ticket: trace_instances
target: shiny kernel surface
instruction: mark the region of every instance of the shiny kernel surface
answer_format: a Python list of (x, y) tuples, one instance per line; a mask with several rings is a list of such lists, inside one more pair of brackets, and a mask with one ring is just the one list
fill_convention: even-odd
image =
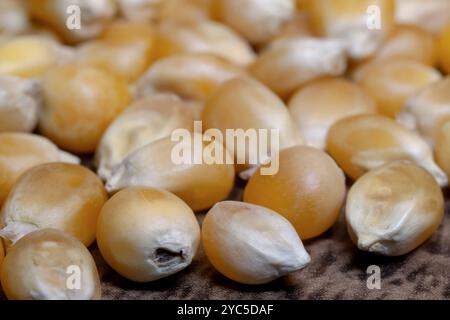
[(79, 165), (59, 163), (47, 163), (33, 168), (25, 172), (15, 184), (5, 201), (0, 216), (2, 227), (1, 234), (8, 242), (14, 242), (26, 234), (37, 229), (50, 228), (64, 231), (78, 238), (84, 245), (88, 246), (94, 242), (98, 215), (103, 205), (108, 198), (102, 182), (95, 174), (86, 168)]
[(200, 240), (200, 229), (196, 218), (189, 206), (173, 194), (162, 190), (150, 188), (128, 188), (114, 195), (105, 205), (100, 214), (97, 230), (97, 241), (101, 254), (108, 264), (121, 275), (133, 281), (142, 282), (147, 282), (159, 279), (175, 273), (189, 266), (196, 253)]
[(244, 201), (269, 208), (281, 214), (292, 223), (302, 240), (315, 237), (323, 233), (335, 223), (338, 218), (345, 196), (345, 177), (342, 171), (336, 164), (332, 158), (322, 151), (311, 147), (296, 146), (281, 151), (279, 157), (279, 171), (274, 175), (262, 175), (260, 170), (251, 177), (244, 191)]
[(120, 80), (107, 72), (91, 67), (74, 64), (57, 67), (47, 73), (43, 80), (44, 104), (39, 123), (39, 127), (42, 133), (61, 147), (75, 153), (84, 153), (93, 152), (107, 127), (112, 121), (128, 104), (130, 98), (127, 86)]
[(0, 205), (3, 203), (13, 185), (20, 176), (22, 174), (29, 169), (37, 165), (52, 162), (62, 161), (75, 163), (79, 161), (76, 157), (63, 153), (49, 140), (34, 134), (18, 133), (0, 133)]
[(289, 110), (306, 144), (324, 150), (326, 147), (326, 140), (329, 129), (333, 124), (339, 120), (352, 115), (370, 113), (376, 113), (376, 106), (374, 101), (360, 86), (342, 78), (328, 79), (318, 80), (311, 83), (302, 88), (293, 94), (288, 103)]
[(422, 168), (409, 162), (395, 162), (365, 174), (352, 186), (349, 192), (346, 207), (346, 219), (350, 236), (359, 249), (378, 254), (390, 256), (402, 255), (412, 251), (432, 236), (443, 219), (444, 211), (444, 201), (442, 192), (439, 186), (430, 174)]
[[(9, 250), (1, 271), (1, 281), (4, 292), (8, 299), (13, 300), (98, 300), (101, 296), (101, 288), (99, 275), (93, 257), (85, 246), (74, 237), (64, 232), (53, 229), (43, 229), (31, 233), (24, 237)], [(70, 276), (75, 265), (80, 272), (80, 290), (69, 289), (67, 284), (71, 282)]]
[(310, 258), (295, 230), (291, 224), (279, 214), (269, 209), (252, 204), (234, 201), (224, 201), (216, 204), (207, 214), (202, 225), (202, 244), (209, 261), (222, 274), (235, 281), (246, 284), (258, 284), (267, 283), (289, 273), (299, 270), (310, 262)]
[(355, 181), (366, 172), (377, 168), (388, 163), (399, 160), (409, 160), (423, 167), (431, 173), (441, 186), (446, 185), (448, 181), (446, 174), (440, 169), (434, 161), (431, 148), (426, 142), (418, 133), (408, 129), (387, 117), (379, 115), (356, 115), (341, 120), (335, 123), (330, 129), (327, 140), (327, 151), (344, 171), (348, 175)]
[(445, 124), (441, 126), (440, 130), (438, 132), (437, 138), (435, 146), (435, 152), (436, 160), (439, 166), (450, 176), (450, 122), (446, 122)]
[(438, 81), (442, 78), (441, 74), (436, 70), (418, 62), (406, 60), (395, 60), (386, 62), (380, 62), (370, 68), (362, 77), (359, 82), (371, 97), (376, 101), (379, 112), (384, 115), (394, 118), (403, 108), (410, 97), (418, 93), (428, 85)]

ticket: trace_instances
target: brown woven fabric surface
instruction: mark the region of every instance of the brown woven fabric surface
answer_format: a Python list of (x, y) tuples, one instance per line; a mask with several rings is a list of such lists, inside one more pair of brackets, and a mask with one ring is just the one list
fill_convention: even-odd
[[(178, 274), (151, 283), (137, 284), (126, 280), (109, 268), (103, 260), (97, 248), (92, 250), (98, 265), (102, 280), (103, 299), (258, 299), (432, 299), (450, 299), (450, 201), (447, 201), (447, 208), (444, 220), (439, 229), (429, 241), (419, 248), (404, 257), (381, 257), (358, 251), (348, 237), (343, 216), (335, 226), (319, 238), (303, 242), (311, 257), (311, 263), (304, 269), (266, 285), (251, 286), (238, 284), (224, 277), (211, 266), (201, 248), (191, 266)], [(366, 272), (369, 265), (378, 265), (381, 269), (381, 290), (368, 290), (366, 283), (368, 275)], [(241, 200), (242, 186), (236, 188), (230, 198)], [(204, 214), (198, 214), (199, 220), (203, 218)]]

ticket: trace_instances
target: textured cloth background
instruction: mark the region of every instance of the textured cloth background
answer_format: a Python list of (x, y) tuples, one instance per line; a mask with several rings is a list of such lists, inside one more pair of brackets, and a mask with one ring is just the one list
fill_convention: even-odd
[[(146, 284), (137, 284), (126, 280), (118, 275), (106, 265), (97, 248), (92, 250), (98, 265), (102, 280), (103, 299), (450, 299), (450, 201), (447, 202), (445, 219), (439, 229), (429, 241), (419, 248), (404, 257), (381, 257), (358, 251), (348, 237), (343, 216), (335, 226), (319, 238), (303, 242), (311, 257), (311, 263), (304, 269), (266, 285), (251, 286), (238, 284), (224, 277), (212, 267), (201, 249), (189, 268), (170, 277)], [(376, 264), (381, 268), (381, 290), (368, 290), (366, 284), (368, 275), (366, 271), (368, 266)], [(235, 189), (230, 198), (241, 200), (242, 186)], [(198, 214), (199, 220), (203, 218), (204, 214)]]

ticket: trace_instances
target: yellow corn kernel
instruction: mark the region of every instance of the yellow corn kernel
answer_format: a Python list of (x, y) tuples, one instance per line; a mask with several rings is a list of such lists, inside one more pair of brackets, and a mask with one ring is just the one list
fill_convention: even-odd
[[(117, 10), (115, 0), (25, 0), (31, 17), (49, 26), (61, 36), (66, 42), (73, 43), (78, 43), (82, 41), (94, 38), (100, 35), (106, 26), (111, 22), (115, 15)], [(76, 16), (74, 12), (69, 10), (69, 6), (77, 5), (80, 9), (80, 17), (81, 23), (80, 27), (69, 28), (68, 26), (70, 15), (76, 20)]]
[(346, 68), (346, 55), (344, 50), (340, 43), (334, 40), (295, 37), (277, 41), (263, 51), (249, 68), (251, 75), (266, 85), (276, 93), (283, 98), (287, 97), (304, 84), (310, 81), (321, 77), (330, 76), (337, 76), (343, 74)]
[(72, 64), (53, 68), (47, 73), (43, 80), (44, 106), (40, 119), (39, 126), (42, 133), (63, 148), (76, 153), (86, 153), (95, 151), (103, 133), (116, 116), (126, 107), (129, 101), (128, 87), (120, 80), (108, 73), (93, 67)]
[[(74, 237), (61, 231), (53, 229), (44, 229), (28, 234), (9, 250), (1, 271), (1, 281), (6, 297), (11, 300), (98, 300), (101, 296), (101, 287), (99, 275), (93, 258), (87, 248)], [(79, 288), (72, 280), (74, 274), (78, 274), (80, 278)]]
[(28, 78), (39, 77), (51, 67), (55, 65), (69, 61), (73, 58), (73, 52), (70, 50), (47, 38), (36, 36), (20, 36), (4, 42), (0, 44), (0, 75), (8, 75)]
[(33, 167), (40, 164), (52, 162), (58, 162), (79, 163), (80, 159), (60, 150), (51, 142), (47, 139), (37, 135), (22, 133), (0, 133), (0, 206), (2, 205), (5, 198), (16, 181), (24, 172)]
[[(150, 143), (138, 149), (126, 157), (113, 171), (106, 184), (106, 188), (110, 193), (130, 187), (151, 187), (163, 189), (172, 192), (186, 202), (195, 212), (209, 208), (217, 202), (226, 199), (233, 187), (235, 174), (231, 156), (221, 142), (216, 140), (209, 143), (202, 141), (201, 133), (194, 133), (189, 143), (193, 147), (198, 137), (202, 143), (202, 149), (210, 152), (202, 152), (202, 162), (197, 164), (193, 161), (178, 163), (174, 161), (173, 154), (182, 142), (173, 141), (171, 136), (165, 137)], [(214, 152), (220, 152), (223, 162), (214, 162), (215, 158), (211, 154), (212, 149), (217, 157), (219, 155)], [(189, 149), (193, 155), (196, 150)]]
[(440, 62), (442, 69), (448, 74), (450, 74), (450, 23), (447, 27), (442, 30), (439, 40), (439, 44)]
[[(252, 129), (279, 129), (279, 146), (281, 149), (302, 143), (301, 137), (292, 118), (283, 102), (273, 93), (263, 85), (257, 81), (250, 78), (236, 78), (229, 81), (222, 85), (211, 98), (207, 101), (202, 117), (204, 129), (219, 129), (225, 138), (227, 129), (241, 129), (245, 130)], [(245, 154), (245, 159), (250, 159), (248, 147), (242, 150), (243, 146), (237, 144), (234, 150), (230, 150), (236, 161), (239, 154)]]
[(181, 199), (166, 191), (150, 188), (130, 188), (121, 191), (113, 196), (104, 206), (100, 214), (97, 230), (97, 243), (103, 257), (110, 266), (123, 276), (133, 281), (142, 282), (153, 281), (170, 275), (180, 271), (190, 265), (197, 251), (200, 240), (200, 228), (194, 213)]
[(117, 76), (127, 82), (133, 82), (144, 73), (150, 64), (153, 58), (153, 42), (154, 38), (153, 29), (143, 24), (119, 22), (110, 26), (99, 40), (87, 42), (80, 47), (78, 52), (81, 63), (100, 68)]
[(296, 92), (291, 98), (288, 104), (289, 110), (295, 121), (306, 144), (323, 150), (326, 146), (326, 138), (330, 127), (339, 120), (352, 115), (367, 113), (376, 113), (376, 107), (372, 98), (364, 92), (360, 86), (342, 78), (334, 79), (323, 79), (312, 82)]
[(450, 119), (450, 76), (448, 76), (443, 79), (428, 86), (409, 99), (404, 109), (397, 116), (397, 121), (407, 127), (416, 130), (432, 145), (435, 143), (436, 137), (441, 126)]
[(207, 214), (202, 224), (202, 245), (209, 260), (217, 270), (227, 277), (235, 281), (246, 284), (260, 284), (267, 283), (280, 277), (305, 267), (311, 260), (293, 226), (279, 214), (269, 209), (256, 205), (235, 201), (223, 201), (215, 205)]
[(391, 34), (387, 38), (373, 57), (373, 60), (378, 61), (382, 60), (385, 61), (401, 58), (400, 59), (414, 60), (430, 66), (436, 65), (437, 61), (437, 46), (436, 41), (432, 34), (416, 26), (410, 25), (397, 25)]
[(71, 234), (79, 239), (84, 245), (89, 246), (95, 239), (95, 233), (97, 220), (100, 210), (107, 199), (107, 195), (101, 180), (91, 171), (80, 165), (60, 163), (49, 163), (34, 167), (24, 173), (14, 185), (4, 203), (0, 217), (2, 227), (0, 234), (4, 239), (13, 244), (23, 236), (38, 229), (51, 228), (61, 230)]
[(172, 55), (161, 59), (155, 62), (141, 78), (137, 83), (136, 88), (136, 93), (138, 97), (143, 97), (158, 92), (172, 92), (185, 99), (200, 101), (204, 102), (219, 88), (221, 84), (233, 78), (245, 75), (245, 71), (229, 62), (213, 55), (201, 53), (186, 53)]
[(294, 0), (217, 0), (216, 7), (218, 18), (225, 23), (229, 25), (252, 44), (261, 44), (267, 41), (279, 31), (284, 22), (288, 21), (295, 15), (295, 4)]
[(388, 256), (397, 256), (405, 254), (415, 249), (429, 238), (436, 231), (444, 216), (444, 198), (439, 186), (430, 174), (422, 168), (408, 162), (394, 162), (367, 173), (360, 178), (351, 188), (348, 195), (346, 207), (346, 220), (350, 236), (354, 243), (362, 250)]
[(437, 166), (433, 159), (432, 151), (430, 147), (421, 136), (399, 124), (387, 117), (379, 115), (356, 115), (341, 120), (337, 122), (330, 128), (327, 140), (327, 150), (345, 172), (355, 181), (366, 172), (380, 167), (388, 163), (399, 160), (408, 160), (413, 162), (429, 171), (441, 186), (447, 185), (448, 181), (446, 174)]
[(321, 234), (331, 227), (337, 220), (344, 200), (346, 190), (345, 185), (345, 177), (342, 171), (336, 164), (332, 158), (322, 151), (309, 147), (298, 146), (282, 150), (279, 155), (279, 171), (274, 175), (264, 175), (259, 171), (251, 177), (244, 191), (244, 201), (267, 207), (279, 213), (292, 223), (302, 240), (312, 238)]
[(303, 37), (305, 38), (314, 36), (310, 27), (309, 18), (307, 14), (303, 12), (297, 12), (295, 16), (293, 16), (290, 20), (285, 22), (273, 36), (267, 41), (263, 44), (264, 48), (269, 46), (276, 41), (285, 39), (294, 38), (298, 38)]
[(441, 168), (450, 176), (450, 124), (450, 120), (441, 126), (437, 136), (435, 147), (435, 151), (436, 161)]
[(430, 1), (414, 0), (396, 0), (396, 19), (397, 23), (402, 24), (415, 25), (431, 33), (436, 34), (445, 26), (450, 23), (450, 2), (447, 0), (434, 0)]
[(207, 21), (197, 21), (195, 22), (181, 22), (177, 23), (171, 22), (162, 23), (157, 30), (156, 41), (156, 57), (157, 59), (177, 53), (190, 52), (214, 54), (238, 65), (246, 65), (254, 60), (255, 54), (247, 43), (234, 32), (226, 26), (217, 22)]
[(373, 65), (361, 75), (359, 82), (369, 95), (373, 97), (377, 104), (378, 111), (384, 115), (394, 118), (404, 107), (408, 99), (430, 84), (439, 81), (442, 77), (440, 73), (433, 68), (418, 62), (410, 60), (395, 60), (391, 61), (382, 61)]
[(184, 128), (192, 131), (194, 120), (193, 112), (189, 108), (186, 103), (176, 96), (169, 94), (154, 94), (135, 101), (123, 112), (114, 120), (105, 132), (96, 151), (96, 160), (99, 177), (105, 180), (110, 178), (114, 168), (122, 162), (127, 155), (149, 143), (171, 135), (175, 129)]
[(395, 4), (395, 0), (308, 0), (306, 6), (307, 12), (310, 14), (311, 22), (313, 29), (318, 35), (342, 40), (345, 44), (349, 52), (352, 57), (358, 59), (367, 57), (374, 53), (381, 44), (384, 39), (390, 32), (394, 26)]

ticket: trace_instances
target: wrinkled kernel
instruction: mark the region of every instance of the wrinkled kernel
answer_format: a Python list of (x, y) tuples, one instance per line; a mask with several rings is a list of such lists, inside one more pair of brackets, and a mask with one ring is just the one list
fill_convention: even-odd
[(42, 101), (41, 92), (41, 86), (39, 80), (24, 79), (10, 76), (0, 76), (0, 132), (29, 132), (33, 131), (37, 124), (38, 118), (38, 114), (40, 110)]
[(122, 160), (132, 152), (149, 143), (172, 134), (175, 129), (182, 128), (192, 130), (194, 121), (194, 116), (188, 105), (176, 96), (167, 94), (154, 94), (137, 100), (133, 103), (115, 119), (105, 132), (96, 151), (96, 162), (98, 169), (98, 176), (104, 180), (108, 180), (111, 177), (113, 169), (122, 162)]
[(202, 244), (208, 259), (218, 271), (227, 277), (235, 281), (246, 284), (260, 284), (267, 283), (287, 274), (302, 269), (310, 262), (310, 258), (295, 230), (291, 224), (279, 214), (269, 209), (255, 205), (236, 201), (225, 201), (216, 204), (207, 214), (202, 225)]
[[(101, 298), (101, 287), (99, 275), (93, 257), (85, 246), (74, 237), (61, 231), (53, 229), (43, 229), (29, 234), (21, 239), (9, 250), (1, 271), (1, 281), (6, 297), (11, 300), (97, 300)], [(79, 289), (75, 290), (67, 285), (72, 280), (70, 277), (78, 270), (74, 267), (79, 267), (80, 283)]]
[(396, 256), (405, 254), (415, 249), (432, 236), (441, 222), (444, 214), (444, 198), (439, 186), (430, 174), (422, 168), (412, 163), (395, 162), (367, 173), (357, 180), (350, 190), (348, 195), (346, 207), (346, 220), (351, 238), (358, 248), (362, 250), (388, 256)]
[(360, 86), (342, 78), (324, 79), (315, 81), (299, 90), (291, 97), (288, 104), (289, 110), (295, 121), (306, 144), (323, 150), (326, 146), (326, 139), (330, 126), (339, 120), (352, 115), (366, 113), (375, 113), (376, 109), (375, 104), (372, 98), (366, 94)]
[(103, 69), (121, 78), (127, 82), (133, 82), (143, 74), (152, 61), (154, 48), (153, 43), (154, 34), (153, 29), (148, 26), (143, 24), (133, 23), (117, 22), (109, 27), (99, 40), (87, 42), (80, 47), (78, 51), (78, 58), (82, 63)]
[(437, 134), (442, 124), (446, 122), (450, 119), (450, 77), (448, 76), (441, 80), (429, 85), (414, 96), (410, 97), (404, 109), (397, 116), (397, 121), (409, 128), (417, 130), (432, 146), (436, 139)]
[(14, 243), (26, 234), (39, 229), (50, 228), (64, 231), (78, 238), (84, 245), (89, 246), (95, 239), (95, 233), (98, 215), (107, 198), (106, 192), (100, 179), (92, 172), (86, 168), (79, 165), (59, 163), (50, 163), (36, 166), (22, 174), (10, 192), (3, 205), (0, 217), (2, 227), (0, 234), (9, 244)]
[(442, 77), (438, 71), (430, 67), (415, 61), (405, 60), (396, 60), (387, 62), (382, 61), (374, 65), (363, 74), (359, 82), (369, 95), (373, 97), (377, 104), (377, 108), (381, 114), (394, 118), (403, 108), (409, 98), (430, 84), (439, 81)]
[[(279, 129), (279, 148), (283, 149), (303, 142), (292, 118), (283, 102), (273, 93), (261, 83), (250, 78), (237, 78), (228, 81), (220, 87), (212, 97), (207, 102), (202, 116), (204, 130), (211, 129), (219, 129), (226, 138), (226, 129), (241, 129), (245, 130), (252, 129)], [(245, 159), (250, 159), (248, 149), (241, 145), (236, 145), (234, 150), (230, 150), (236, 161), (239, 154), (245, 154)]]
[(120, 274), (128, 279), (138, 282), (144, 282), (153, 281), (174, 274), (189, 266), (197, 251), (200, 240), (200, 228), (193, 211), (181, 199), (166, 191), (150, 188), (130, 188), (121, 191), (113, 196), (105, 205), (100, 214), (97, 230), (97, 243), (103, 257), (110, 266)]
[(420, 135), (413, 131), (408, 129), (387, 117), (379, 115), (357, 115), (345, 118), (335, 123), (330, 129), (327, 140), (327, 150), (331, 156), (335, 159), (339, 166), (355, 181), (366, 172), (380, 167), (388, 163), (399, 160), (408, 160), (413, 162), (429, 171), (441, 186), (447, 185), (448, 179), (445, 173), (434, 162), (431, 148)]
[[(344, 42), (351, 56), (357, 59), (366, 58), (375, 52), (392, 29), (394, 25), (395, 4), (395, 0), (307, 0), (306, 9), (310, 16), (312, 28), (319, 36), (323, 36), (338, 39)], [(371, 5), (380, 10), (378, 17), (381, 17), (381, 28), (368, 28), (371, 11)]]
[(136, 85), (136, 96), (141, 97), (158, 92), (172, 92), (184, 99), (200, 101), (205, 101), (219, 88), (221, 84), (235, 77), (245, 75), (245, 71), (229, 62), (213, 55), (200, 53), (186, 53), (172, 55), (161, 59), (155, 62), (139, 80)]
[(156, 58), (159, 59), (177, 53), (186, 53), (186, 52), (214, 54), (238, 65), (247, 65), (254, 60), (255, 54), (247, 43), (235, 33), (225, 25), (216, 22), (208, 21), (193, 21), (188, 22), (177, 22), (179, 23), (168, 22), (162, 23), (157, 30), (156, 37)]
[(292, 223), (302, 240), (315, 237), (321, 234), (331, 227), (337, 221), (344, 199), (346, 190), (345, 185), (345, 177), (342, 171), (336, 164), (332, 158), (322, 151), (310, 147), (296, 146), (279, 152), (279, 171), (274, 175), (262, 175), (260, 170), (251, 177), (244, 191), (244, 201), (267, 207), (281, 214)]
[(288, 21), (295, 15), (295, 5), (294, 0), (217, 0), (216, 7), (217, 15), (220, 20), (229, 25), (252, 44), (261, 44), (267, 41), (279, 31), (284, 22)]
[[(115, 0), (29, 0), (25, 0), (31, 17), (47, 25), (57, 32), (66, 42), (73, 43), (78, 43), (82, 41), (94, 38), (100, 35), (108, 24), (111, 22), (115, 15), (117, 10)], [(82, 19), (82, 28), (67, 28), (68, 18), (68, 8), (72, 5), (76, 5), (81, 9)]]
[(266, 85), (276, 93), (283, 98), (288, 96), (301, 86), (310, 81), (321, 77), (330, 76), (337, 76), (344, 73), (347, 65), (346, 60), (346, 55), (344, 49), (339, 42), (333, 40), (309, 38), (295, 37), (277, 41), (263, 51), (249, 68), (251, 75)]
[(103, 133), (116, 116), (128, 105), (129, 97), (128, 89), (124, 82), (108, 73), (93, 67), (72, 64), (54, 68), (47, 73), (43, 80), (44, 106), (40, 119), (39, 126), (42, 133), (63, 148), (76, 153), (86, 153), (95, 151)]
[[(106, 188), (110, 193), (130, 187), (153, 187), (162, 189), (172, 192), (186, 202), (194, 211), (198, 211), (209, 208), (217, 202), (226, 199), (233, 187), (235, 173), (230, 154), (220, 141), (215, 140), (209, 143), (203, 141), (202, 147), (208, 151), (203, 151), (201, 163), (197, 164), (190, 158), (188, 163), (175, 163), (174, 154), (179, 155), (179, 148), (181, 144), (186, 142), (172, 141), (171, 135), (148, 144), (138, 149), (126, 157), (119, 166), (114, 169), (106, 184)], [(192, 147), (197, 139), (203, 140), (200, 133), (191, 134), (192, 141), (188, 141)], [(223, 158), (221, 163), (214, 162), (220, 153)], [(192, 155), (196, 152), (190, 149)]]
[(33, 167), (40, 164), (52, 162), (58, 162), (79, 163), (80, 160), (76, 157), (69, 154), (58, 149), (52, 142), (45, 138), (37, 135), (22, 133), (0, 133), (0, 207), (15, 182), (24, 172)]

